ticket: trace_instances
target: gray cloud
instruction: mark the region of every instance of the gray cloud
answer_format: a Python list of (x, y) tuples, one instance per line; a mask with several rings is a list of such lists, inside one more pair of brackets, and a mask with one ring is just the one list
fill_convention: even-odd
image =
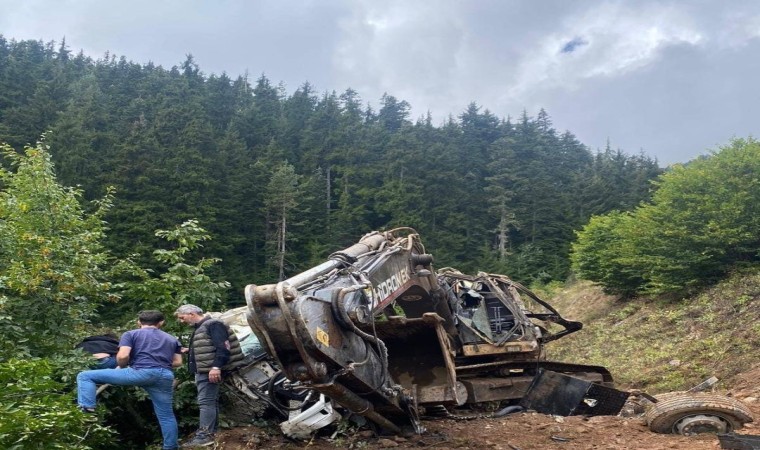
[(168, 67), (179, 64), (190, 52), (205, 73), (249, 74), (254, 79), (263, 73), (274, 82), (283, 82), (290, 93), (307, 80), (320, 90), (341, 92), (350, 87), (375, 106), (384, 91), (411, 103), (415, 118), (430, 111), (438, 122), (461, 113), (472, 100), (500, 117), (534, 114), (543, 106), (560, 130), (569, 129), (591, 148), (603, 148), (607, 142), (632, 154), (641, 150), (666, 164), (686, 161), (737, 136), (759, 135), (760, 85), (754, 81), (760, 64), (760, 3), (748, 0), (730, 2), (622, 1), (572, 2), (553, 0), (539, 2), (482, 0), (464, 2), (455, 0), (361, 0), (225, 1), (205, 2), (134, 0), (130, 2), (27, 0), (0, 0), (0, 32), (8, 38), (58, 40), (65, 36), (70, 47), (97, 58), (107, 51), (143, 63), (150, 61)]

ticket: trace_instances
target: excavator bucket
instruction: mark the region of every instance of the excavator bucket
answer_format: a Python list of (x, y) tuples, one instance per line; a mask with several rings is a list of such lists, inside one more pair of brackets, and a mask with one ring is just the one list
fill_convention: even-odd
[(457, 383), (452, 351), (447, 334), (443, 327), (443, 320), (436, 313), (428, 313), (419, 318), (408, 318), (401, 316), (392, 316), (386, 321), (376, 323), (377, 336), (384, 342), (388, 350), (388, 370), (394, 380), (411, 392), (418, 405), (431, 404), (443, 404), (460, 405), (465, 401), (466, 393), (462, 384)]

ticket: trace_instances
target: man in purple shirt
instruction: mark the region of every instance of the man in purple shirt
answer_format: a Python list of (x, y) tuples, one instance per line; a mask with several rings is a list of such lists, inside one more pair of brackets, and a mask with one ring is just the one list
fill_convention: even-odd
[(138, 313), (138, 329), (128, 331), (122, 335), (116, 357), (118, 368), (113, 369), (90, 370), (79, 373), (77, 377), (78, 406), (85, 412), (91, 413), (95, 411), (97, 384), (106, 384), (125, 386), (139, 386), (146, 390), (152, 402), (163, 436), (163, 450), (178, 449), (178, 427), (172, 407), (173, 401), (173, 385), (174, 375), (171, 368), (182, 365), (181, 346), (176, 338), (160, 330), (165, 321), (164, 316), (160, 311), (147, 310)]

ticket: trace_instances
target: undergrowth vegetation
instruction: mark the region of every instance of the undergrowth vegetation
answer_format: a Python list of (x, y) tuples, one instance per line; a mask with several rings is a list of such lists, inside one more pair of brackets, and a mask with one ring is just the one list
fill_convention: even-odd
[(760, 345), (760, 268), (751, 268), (736, 272), (720, 283), (692, 297), (679, 299), (641, 297), (622, 301), (615, 297), (604, 294), (601, 289), (586, 282), (576, 284), (558, 293), (552, 303), (564, 316), (584, 323), (583, 330), (549, 345), (549, 359), (601, 365), (610, 369), (618, 384), (625, 388), (641, 388), (653, 393), (687, 389), (713, 375), (717, 376), (725, 386), (729, 384), (732, 377), (760, 362), (760, 355), (755, 351)]
[[(63, 364), (72, 362), (76, 357), (52, 359), (11, 359), (0, 363), (0, 383), (3, 387), (0, 393), (0, 404), (2, 408), (0, 424), (0, 448), (11, 450), (30, 449), (86, 449), (105, 444), (113, 438), (113, 431), (102, 425), (92, 417), (83, 414), (73, 407), (75, 396), (70, 387), (61, 379), (66, 371)], [(85, 368), (84, 364), (74, 366), (81, 369)], [(80, 355), (79, 362), (85, 358)]]

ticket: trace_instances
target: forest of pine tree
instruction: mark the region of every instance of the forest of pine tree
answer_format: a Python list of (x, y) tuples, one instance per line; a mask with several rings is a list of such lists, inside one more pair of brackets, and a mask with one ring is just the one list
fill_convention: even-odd
[(568, 254), (576, 233), (593, 215), (632, 208), (651, 197), (651, 181), (662, 172), (655, 160), (643, 154), (631, 155), (609, 148), (593, 152), (570, 132), (554, 130), (549, 114), (544, 110), (514, 118), (500, 118), (476, 103), (464, 105), (461, 113), (435, 125), (430, 115), (412, 119), (408, 102), (385, 93), (374, 108), (350, 87), (342, 92), (320, 92), (306, 81), (292, 93), (262, 75), (251, 81), (247, 76), (205, 75), (190, 55), (182, 64), (168, 69), (107, 54), (98, 59), (68, 50), (64, 42), (16, 41), (0, 37), (0, 139), (19, 151), (27, 144), (34, 144), (45, 133), (61, 184), (80, 187), (87, 199), (101, 198), (109, 185), (115, 188), (114, 206), (104, 219), (109, 228), (107, 245), (115, 255), (150, 254), (159, 241), (154, 232), (194, 218), (213, 235), (203, 253), (223, 260), (215, 277), (232, 282), (229, 304), (241, 304), (244, 284), (272, 282), (310, 267), (372, 230), (403, 226), (416, 228), (438, 267), (453, 266), (463, 271), (504, 273), (524, 283), (565, 279), (570, 272)]

